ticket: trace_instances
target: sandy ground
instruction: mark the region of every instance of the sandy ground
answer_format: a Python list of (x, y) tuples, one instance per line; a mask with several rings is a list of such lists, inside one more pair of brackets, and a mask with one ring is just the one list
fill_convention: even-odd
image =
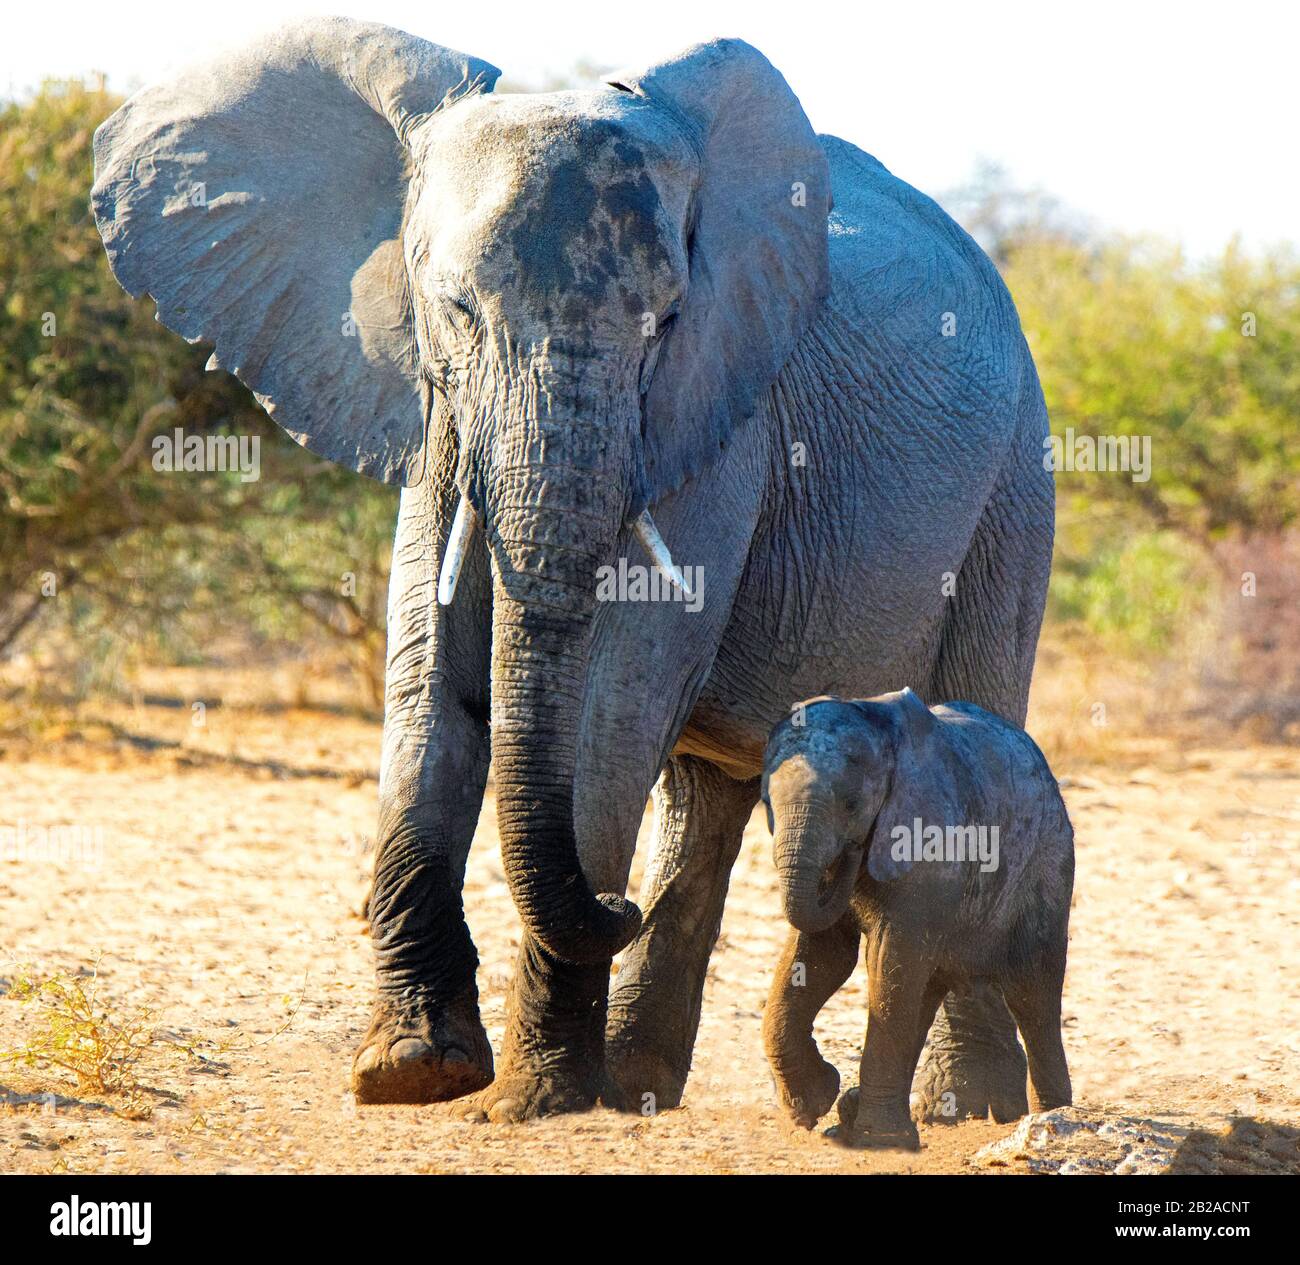
[[(150, 1007), (155, 1033), (138, 1068), (147, 1114), (40, 1067), (0, 1063), (0, 1171), (675, 1172), (970, 1171), (973, 1152), (1012, 1131), (987, 1121), (924, 1129), (920, 1155), (860, 1154), (782, 1127), (760, 1048), (761, 1011), (783, 932), (765, 827), (756, 814), (734, 873), (721, 941), (712, 963), (687, 1105), (649, 1120), (603, 1112), (514, 1126), (460, 1124), (442, 1107), (356, 1109), (346, 1088), (351, 1052), (367, 1021), (372, 964), (360, 910), (375, 814), (378, 726), (331, 712), (211, 708), (198, 728), (189, 705), (140, 705), (7, 745), (0, 760), (0, 819), (18, 827), (70, 825), (99, 831), (100, 863), (6, 856), (0, 863), (0, 991), (24, 975), (83, 971), (98, 958), (100, 997), (116, 1019)], [(1057, 763), (1077, 832), (1078, 871), (1065, 1002), (1065, 1037), (1078, 1103), (1221, 1133), (1242, 1117), (1281, 1126), (1300, 1122), (1300, 751), (1275, 745), (1202, 749), (1148, 740), (1102, 762)], [(500, 864), (489, 802), (471, 855), (465, 900), (481, 956), (480, 987), (487, 1030), (499, 1050), (506, 986), (520, 933)], [(852, 1085), (864, 1022), (865, 982), (860, 972), (830, 1004), (818, 1028), (824, 1050)], [(0, 1051), (29, 1047), (40, 1026), (34, 1006), (0, 998)], [(1237, 1164), (1295, 1168), (1295, 1142)]]

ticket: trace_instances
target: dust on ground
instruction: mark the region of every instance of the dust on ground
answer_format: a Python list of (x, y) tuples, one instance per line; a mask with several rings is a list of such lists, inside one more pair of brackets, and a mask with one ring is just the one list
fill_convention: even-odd
[[(782, 1125), (760, 1047), (761, 1012), (784, 931), (762, 814), (749, 824), (707, 984), (699, 1041), (684, 1107), (646, 1118), (603, 1111), (506, 1127), (452, 1121), (445, 1106), (356, 1108), (346, 1087), (352, 1051), (368, 1020), (373, 965), (361, 912), (376, 810), (377, 722), (347, 711), (239, 705), (192, 707), (203, 691), (175, 671), (159, 694), (81, 711), (76, 722), (10, 737), (0, 758), (0, 823), (15, 828), (0, 847), (0, 993), (24, 974), (82, 973), (98, 958), (99, 991), (111, 1008), (152, 1010), (156, 1034), (138, 1068), (144, 1112), (81, 1089), (61, 1074), (13, 1062), (0, 1064), (0, 1170), (34, 1172), (1027, 1172), (1035, 1162), (1012, 1147), (976, 1155), (1015, 1128), (983, 1121), (923, 1128), (921, 1154), (857, 1153)], [(1199, 1171), (1300, 1170), (1300, 900), (1300, 752), (1295, 747), (1167, 740), (1134, 733), (1103, 753), (1053, 757), (1076, 828), (1078, 869), (1065, 997), (1065, 1042), (1081, 1111), (1158, 1122), (1169, 1136), (1197, 1138)], [(470, 856), (465, 905), (479, 952), (483, 1019), (499, 1052), (506, 988), (521, 933), (502, 872), (490, 799)], [(853, 1085), (865, 1019), (865, 978), (860, 970), (825, 1010), (817, 1031), (824, 1051)], [(31, 1005), (0, 997), (0, 1051), (29, 1046), (37, 1016)], [(42, 827), (75, 826), (83, 843), (66, 856), (32, 855)]]

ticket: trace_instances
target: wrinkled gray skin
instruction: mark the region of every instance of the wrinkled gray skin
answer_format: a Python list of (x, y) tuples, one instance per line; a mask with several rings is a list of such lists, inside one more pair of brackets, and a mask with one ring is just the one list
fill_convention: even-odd
[[(1060, 1015), (1074, 869), (1073, 833), (1058, 787), (1040, 751), (1024, 731), (964, 701), (928, 708), (907, 689), (869, 701), (810, 700), (774, 729), (767, 749), (763, 784), (785, 912), (792, 927), (763, 1016), (765, 1045), (782, 1105), (795, 1122), (809, 1129), (835, 1103), (840, 1077), (821, 1056), (811, 1033), (817, 1013), (857, 965), (860, 943), (866, 946), (869, 1016), (858, 1087), (840, 1099), (838, 1139), (857, 1145), (920, 1148), (908, 1101), (914, 1071), (937, 1008), (947, 992), (979, 982), (1003, 992), (1028, 1051), (1029, 1103), (1036, 1112), (1071, 1103), (1071, 1087), (1061, 1038)], [(982, 854), (993, 866), (941, 854), (894, 853), (898, 826), (915, 838), (917, 819), (926, 827), (967, 831), (951, 840), (971, 849), (979, 829), (998, 846)]]
[[(687, 1078), (707, 964), (770, 728), (795, 699), (825, 690), (869, 696), (911, 681), (928, 696), (970, 698), (1016, 721), (1023, 717), (1052, 548), (1053, 486), (1040, 458), (1047, 417), (1014, 307), (989, 261), (939, 208), (846, 141), (814, 134), (784, 79), (748, 44), (719, 40), (591, 91), (493, 97), (495, 67), (385, 27), (333, 19), (302, 24), (134, 97), (97, 132), (94, 210), (116, 275), (132, 293), (152, 293), (165, 324), (215, 344), (214, 362), (236, 373), (300, 443), (375, 477), (403, 483), (391, 584), (386, 717), (371, 925), (378, 972), (374, 1019), (354, 1061), (353, 1086), (362, 1102), (425, 1102), (468, 1096), (468, 1112), (505, 1120), (611, 1102), (677, 1104)], [(526, 931), (497, 1069), (478, 1014), (475, 951), (462, 913), (462, 875), (492, 760), (504, 867)], [(963, 1114), (1023, 1112), (1023, 1057), (1001, 1000), (975, 989), (950, 998), (925, 1085), (931, 1099), (950, 1089)], [(702, 569), (703, 604), (594, 601), (598, 566), (648, 563), (628, 524), (647, 507), (679, 565)], [(434, 600), (454, 510), (465, 496), (479, 517), (452, 604)], [(638, 909), (622, 898), (647, 792), (654, 787), (659, 835)], [(610, 997), (610, 957), (630, 943)]]

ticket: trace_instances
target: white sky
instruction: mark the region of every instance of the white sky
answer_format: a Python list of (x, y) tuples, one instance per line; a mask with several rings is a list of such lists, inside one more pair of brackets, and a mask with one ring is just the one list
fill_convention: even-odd
[(466, 0), (443, 4), (405, 0), (339, 0), (323, 6), (271, 0), (10, 0), (0, 42), (0, 90), (25, 88), (46, 76), (106, 71), (111, 87), (125, 91), (287, 18), (321, 11), (377, 20), (492, 61), (514, 80), (535, 82), (582, 59), (613, 66), (645, 64), (703, 38), (737, 34), (761, 49), (792, 83), (816, 129), (836, 133), (872, 152), (897, 174), (933, 195), (963, 183), (980, 156), (1003, 164), (1018, 187), (1040, 187), (1107, 228), (1164, 235), (1198, 254), (1216, 251), (1236, 232), (1254, 249), (1300, 238), (1300, 4), (1099, 0), (1087, 3), (922, 0), (885, 6), (864, 0)]

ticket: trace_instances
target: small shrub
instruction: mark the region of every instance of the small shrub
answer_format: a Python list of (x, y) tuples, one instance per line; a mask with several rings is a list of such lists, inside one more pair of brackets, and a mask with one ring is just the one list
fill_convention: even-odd
[(42, 979), (21, 974), (8, 991), (8, 999), (30, 1006), (36, 1011), (34, 1031), (27, 1044), (18, 1049), (0, 1052), (0, 1061), (43, 1070), (56, 1069), (72, 1076), (78, 1090), (125, 1099), (123, 1114), (138, 1118), (149, 1115), (150, 1108), (143, 1102), (136, 1072), (140, 1060), (155, 1038), (154, 1013), (145, 1008), (126, 1015), (113, 1015), (99, 996), (98, 959), (89, 973), (72, 975), (60, 972)]

